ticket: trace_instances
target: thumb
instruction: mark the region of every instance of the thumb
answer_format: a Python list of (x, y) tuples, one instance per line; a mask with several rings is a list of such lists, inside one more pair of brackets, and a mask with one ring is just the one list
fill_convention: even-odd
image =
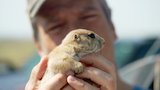
[(43, 76), (46, 70), (48, 60), (47, 56), (43, 56), (45, 57), (42, 57), (39, 63), (33, 68), (28, 82), (26, 86), (26, 90), (32, 90), (36, 87), (37, 83), (38, 80), (42, 80), (41, 79)]
[(39, 67), (37, 75), (37, 80), (41, 80), (46, 70), (47, 66), (48, 60), (47, 56), (44, 56), (41, 60), (39, 64)]

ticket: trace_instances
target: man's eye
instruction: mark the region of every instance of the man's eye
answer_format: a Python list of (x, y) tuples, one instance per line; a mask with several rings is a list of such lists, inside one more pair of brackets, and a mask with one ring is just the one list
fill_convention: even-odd
[(80, 18), (83, 20), (90, 21), (94, 20), (99, 16), (95, 15), (87, 15)]
[(48, 29), (48, 31), (52, 31), (60, 29), (64, 27), (64, 24), (62, 23), (58, 23), (60, 24), (55, 24), (51, 25)]

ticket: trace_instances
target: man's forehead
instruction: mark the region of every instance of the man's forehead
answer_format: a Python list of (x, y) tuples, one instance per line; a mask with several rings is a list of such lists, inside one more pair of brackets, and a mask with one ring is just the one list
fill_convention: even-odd
[(94, 0), (57, 0), (59, 1), (55, 0), (46, 0), (44, 4), (47, 3), (51, 3), (53, 5), (59, 5), (57, 4), (65, 5), (69, 4), (74, 5), (75, 3), (88, 2), (88, 3)]
[(95, 0), (45, 0), (44, 4), (47, 3), (52, 3), (52, 5), (61, 4), (63, 5), (70, 4), (72, 5), (76, 3), (86, 2), (87, 3), (94, 1)]
[(85, 5), (86, 6), (90, 6), (93, 2), (95, 0), (57, 0), (59, 1), (53, 0), (46, 0), (46, 3), (45, 1), (43, 5), (42, 5), (40, 10), (47, 9), (52, 9), (56, 8), (54, 9), (59, 8), (63, 8), (72, 7), (76, 7)]
[(49, 1), (44, 3), (41, 7), (37, 13), (38, 17), (39, 15), (42, 16), (48, 16), (52, 15), (51, 16), (54, 14), (55, 15), (56, 13), (56, 15), (63, 12), (63, 13), (65, 12), (69, 12), (68, 10), (75, 12), (82, 13), (88, 12), (90, 11), (97, 10), (97, 9), (94, 4), (94, 0), (65, 0), (67, 1), (62, 0), (58, 1), (59, 2), (54, 3), (54, 0), (49, 0)]

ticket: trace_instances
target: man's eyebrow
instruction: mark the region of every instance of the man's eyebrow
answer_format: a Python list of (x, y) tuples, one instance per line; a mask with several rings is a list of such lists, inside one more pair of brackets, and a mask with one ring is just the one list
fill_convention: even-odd
[(51, 21), (52, 23), (59, 22), (59, 19), (56, 17), (47, 17), (47, 21), (50, 23)]
[(84, 12), (90, 11), (94, 11), (98, 9), (92, 6), (88, 6), (84, 8), (83, 9)]

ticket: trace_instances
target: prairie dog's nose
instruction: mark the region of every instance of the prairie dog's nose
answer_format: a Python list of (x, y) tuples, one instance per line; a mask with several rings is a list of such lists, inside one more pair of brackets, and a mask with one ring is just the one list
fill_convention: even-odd
[(95, 38), (95, 34), (92, 33), (88, 35), (89, 37), (94, 39)]

